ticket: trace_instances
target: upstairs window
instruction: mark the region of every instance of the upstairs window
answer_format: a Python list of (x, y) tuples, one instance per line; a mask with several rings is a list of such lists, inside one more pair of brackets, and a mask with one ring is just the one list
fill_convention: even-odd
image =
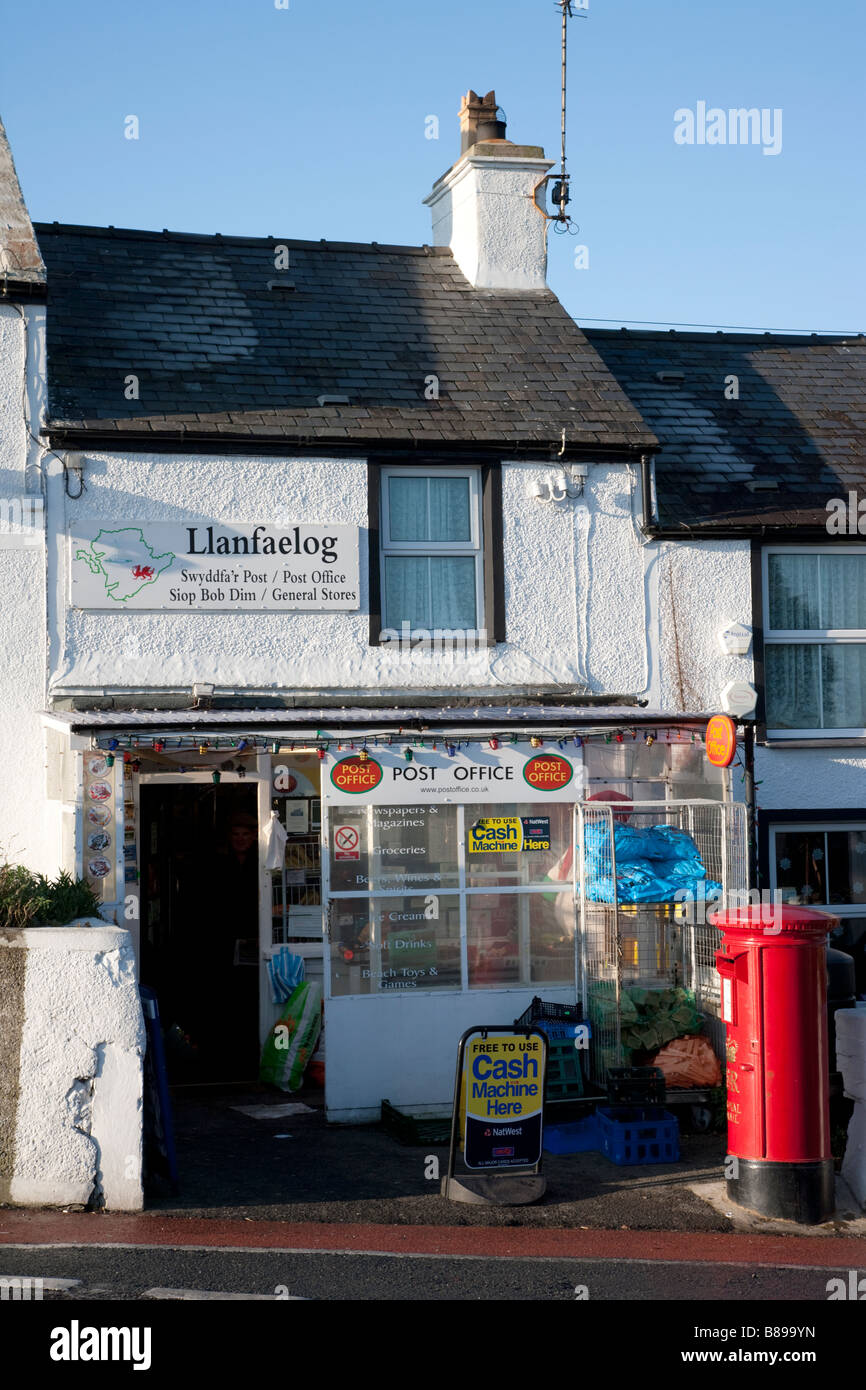
[(832, 735), (860, 736), (866, 733), (866, 547), (826, 548), (786, 547), (764, 551), (766, 721), (769, 734)]
[(479, 468), (444, 468), (428, 471), (411, 468), (383, 468), (380, 487), (380, 578), (383, 628), (399, 632), (405, 622), (412, 631), (477, 633), (484, 625), (484, 585), (480, 473)]

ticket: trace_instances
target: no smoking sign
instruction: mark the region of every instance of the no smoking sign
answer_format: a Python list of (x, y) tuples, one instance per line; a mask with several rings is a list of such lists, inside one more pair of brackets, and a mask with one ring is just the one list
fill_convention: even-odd
[(349, 825), (342, 825), (335, 827), (334, 838), (335, 860), (360, 860), (359, 833), (356, 827)]

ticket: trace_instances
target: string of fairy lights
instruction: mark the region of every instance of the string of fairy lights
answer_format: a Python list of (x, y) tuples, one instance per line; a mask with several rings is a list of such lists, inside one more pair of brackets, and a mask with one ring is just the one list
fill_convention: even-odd
[[(614, 745), (692, 744), (705, 743), (704, 730), (673, 725), (653, 728), (625, 726), (571, 729), (484, 731), (444, 731), (380, 730), (334, 735), (320, 729), (313, 735), (203, 735), (194, 731), (181, 734), (132, 732), (95, 738), (95, 747), (103, 751), (109, 768), (120, 757), (126, 770), (136, 773), (142, 769), (143, 759), (161, 755), (197, 754), (199, 759), (226, 753), (229, 762), (211, 772), (217, 782), (225, 769), (245, 777), (246, 769), (244, 761), (230, 762), (233, 757), (240, 759), (265, 753), (277, 756), (314, 754), (321, 763), (329, 756), (356, 756), (362, 763), (381, 750), (397, 748), (406, 761), (412, 761), (419, 752), (427, 751), (453, 758), (475, 748), (493, 751), (527, 745), (529, 749), (568, 752), (581, 749), (588, 744)], [(190, 763), (174, 764), (174, 770), (182, 774), (202, 766), (193, 758)]]

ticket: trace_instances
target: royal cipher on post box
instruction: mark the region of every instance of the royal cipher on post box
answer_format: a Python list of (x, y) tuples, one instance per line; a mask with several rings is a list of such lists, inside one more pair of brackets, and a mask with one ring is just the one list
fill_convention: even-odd
[(713, 914), (710, 920), (724, 935), (715, 960), (721, 980), (721, 1013), (726, 1025), (728, 1152), (727, 1196), (740, 1205), (769, 1216), (813, 1224), (828, 1220), (834, 1209), (834, 1174), (829, 1131), (826, 945), (828, 933), (839, 921), (829, 914), (791, 905), (742, 907)]

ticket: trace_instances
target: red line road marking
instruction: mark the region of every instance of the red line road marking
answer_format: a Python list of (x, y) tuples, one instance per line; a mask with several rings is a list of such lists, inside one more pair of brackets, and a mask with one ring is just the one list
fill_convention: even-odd
[(115, 1245), (262, 1249), (345, 1250), (376, 1253), (564, 1258), (633, 1259), (696, 1263), (807, 1266), (825, 1268), (866, 1266), (866, 1240), (854, 1237), (808, 1236), (770, 1236), (709, 1232), (623, 1231), (464, 1226), (395, 1226), (367, 1224), (297, 1223), (112, 1214), (62, 1213), (17, 1209), (0, 1212), (0, 1247), (5, 1244), (53, 1245)]

